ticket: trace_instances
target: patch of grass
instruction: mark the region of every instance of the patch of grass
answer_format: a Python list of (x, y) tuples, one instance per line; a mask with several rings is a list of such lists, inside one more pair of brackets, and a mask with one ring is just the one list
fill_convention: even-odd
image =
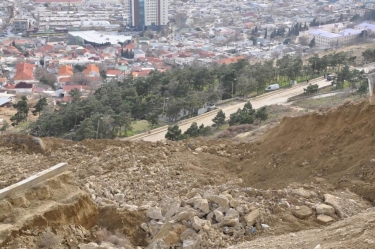
[[(132, 131), (127, 133), (127, 136), (130, 136), (145, 132), (151, 129), (151, 127), (147, 120), (139, 120), (135, 122), (134, 122), (132, 126), (133, 126), (133, 130)], [(163, 126), (168, 125), (168, 123), (167, 122), (159, 121), (159, 123), (158, 125), (153, 127), (153, 129)]]
[(333, 108), (337, 107), (343, 104), (344, 102), (349, 101), (355, 101), (360, 99), (362, 98), (358, 95), (354, 94), (340, 94), (336, 95), (322, 98), (314, 99), (311, 98), (298, 100), (293, 103), (292, 106), (297, 106), (306, 109), (306, 111), (310, 110), (319, 111), (326, 111)]

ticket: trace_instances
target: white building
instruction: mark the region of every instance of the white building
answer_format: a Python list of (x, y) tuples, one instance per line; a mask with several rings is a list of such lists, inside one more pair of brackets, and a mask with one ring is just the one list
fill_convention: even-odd
[(358, 36), (361, 32), (361, 30), (357, 29), (346, 29), (342, 30), (338, 33), (334, 33), (330, 32), (320, 29), (313, 29), (305, 32), (305, 36), (307, 36), (308, 40), (309, 41), (310, 41), (315, 38), (315, 46), (320, 47), (325, 47), (325, 48), (343, 45), (343, 44), (347, 44), (353, 42), (355, 42)]
[(130, 6), (131, 26), (137, 27), (142, 30), (145, 27), (153, 27), (164, 26), (168, 24), (168, 0), (130, 0)]

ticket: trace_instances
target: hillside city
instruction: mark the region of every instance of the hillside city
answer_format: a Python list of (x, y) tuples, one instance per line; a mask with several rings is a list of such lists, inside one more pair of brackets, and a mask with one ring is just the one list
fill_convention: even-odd
[(375, 196), (374, 138), (375, 130), (375, 0), (264, 0), (260, 1), (158, 0), (1, 0), (0, 5), (0, 249), (216, 249), (220, 248), (233, 249), (249, 248), (278, 249), (375, 248)]

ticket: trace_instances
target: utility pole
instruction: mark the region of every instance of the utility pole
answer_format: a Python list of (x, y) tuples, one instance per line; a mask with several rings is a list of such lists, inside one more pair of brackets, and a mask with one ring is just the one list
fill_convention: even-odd
[(103, 117), (101, 117), (98, 119), (97, 128), (96, 135), (96, 139), (98, 139), (99, 125), (101, 119), (102, 121)]

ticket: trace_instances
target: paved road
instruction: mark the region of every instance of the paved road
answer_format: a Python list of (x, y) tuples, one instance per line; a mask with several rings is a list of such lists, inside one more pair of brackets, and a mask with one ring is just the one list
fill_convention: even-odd
[[(263, 106), (267, 105), (278, 104), (287, 102), (287, 99), (300, 94), (303, 93), (303, 88), (306, 88), (306, 84), (301, 85), (297, 85), (291, 88), (276, 91), (268, 95), (260, 96), (256, 98), (250, 100), (252, 104), (253, 108), (257, 109)], [(182, 132), (186, 131), (190, 126), (192, 122), (197, 122), (198, 126), (203, 123), (205, 126), (213, 124), (212, 120), (216, 114), (215, 112), (211, 115), (207, 115), (203, 117), (199, 116), (195, 118), (190, 122), (179, 126)], [(167, 131), (168, 130), (164, 129), (154, 133), (151, 130), (151, 134), (133, 139), (130, 136), (129, 140), (140, 140), (156, 142), (157, 141), (164, 140)], [(227, 118), (239, 108), (243, 108), (245, 102), (241, 103), (236, 103), (232, 105), (221, 108), (225, 114)], [(327, 86), (332, 83), (322, 77), (312, 81), (310, 83), (317, 84), (321, 87)]]

